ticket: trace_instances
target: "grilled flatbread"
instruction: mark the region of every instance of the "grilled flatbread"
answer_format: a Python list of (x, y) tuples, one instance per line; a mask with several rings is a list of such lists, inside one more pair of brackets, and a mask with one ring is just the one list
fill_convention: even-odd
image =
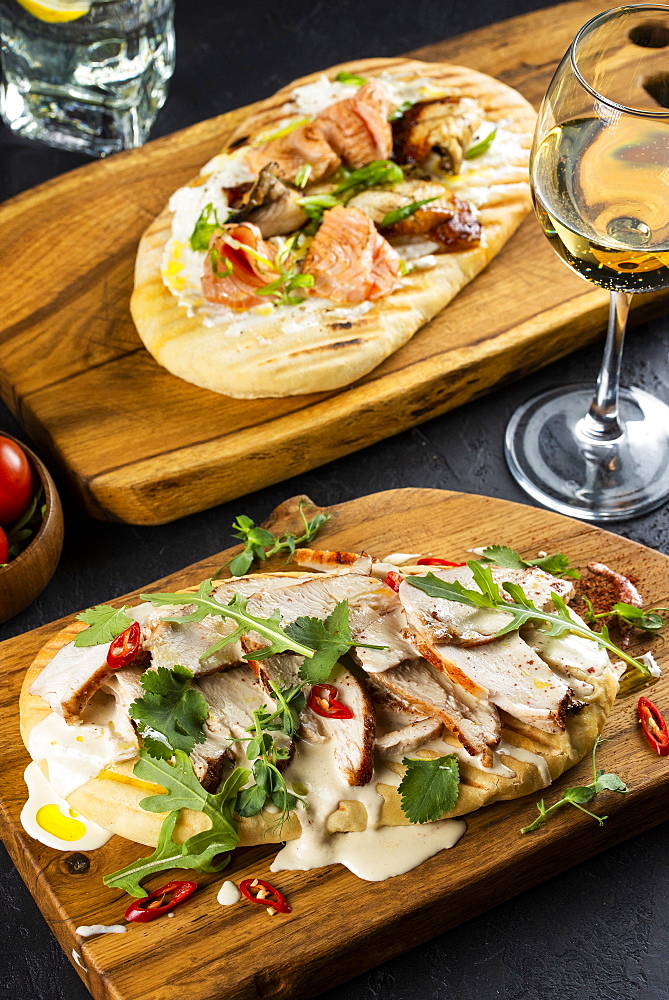
[[(576, 763), (588, 752), (603, 729), (618, 689), (618, 675), (612, 665), (601, 667), (594, 674), (569, 667), (572, 684), (580, 685), (578, 710), (568, 712), (564, 732), (547, 732), (500, 712), (503, 755), (499, 758), (504, 766), (488, 770), (467, 759), (467, 754), (452, 736), (445, 735), (443, 754), (458, 751), (461, 781), (457, 804), (444, 818), (462, 816), (495, 801), (513, 799), (540, 790)], [(111, 777), (95, 777), (74, 791), (66, 800), (83, 816), (124, 838), (155, 847), (163, 816), (140, 809), (139, 802), (148, 795), (158, 793), (158, 788), (137, 780), (132, 773), (134, 760), (113, 765)], [(31, 729), (52, 711), (42, 698), (30, 693), (31, 686), (56, 653), (85, 626), (74, 622), (53, 637), (40, 651), (27, 672), (20, 696), (21, 735), (27, 747)], [(298, 816), (293, 813), (281, 830), (277, 830), (274, 815), (262, 814), (239, 821), (240, 845), (280, 842), (298, 838), (301, 830)], [(357, 802), (343, 799), (326, 822), (329, 833), (365, 830), (366, 819)], [(397, 788), (378, 781), (377, 790), (384, 798), (379, 825), (402, 826), (409, 822), (402, 810)], [(183, 809), (174, 834), (181, 841), (207, 827), (208, 821), (201, 813)], [(405, 770), (402, 764), (390, 761), (388, 766), (400, 775)]]
[[(474, 99), (483, 111), (485, 121), (499, 131), (490, 148), (479, 158), (464, 162), (460, 171), (445, 183), (457, 197), (471, 204), (481, 226), (480, 243), (471, 249), (436, 253), (424, 269), (415, 269), (397, 279), (386, 294), (350, 305), (309, 294), (304, 305), (269, 305), (237, 311), (213, 308), (202, 299), (199, 275), (184, 265), (190, 231), (173, 232), (174, 213), (167, 206), (143, 235), (138, 251), (131, 311), (140, 336), (152, 356), (173, 374), (205, 388), (237, 398), (279, 397), (337, 389), (363, 376), (410, 339), (486, 266), (511, 236), (530, 207), (528, 160), (536, 113), (520, 94), (498, 81), (466, 67), (397, 59), (365, 59), (332, 68), (326, 75), (331, 82), (342, 69), (371, 81), (380, 74), (402, 83), (426, 79), (440, 92)], [(317, 73), (293, 82), (268, 99), (231, 136), (223, 154), (234, 149), (237, 162), (246, 149), (253, 156), (253, 136), (266, 135), (301, 117), (290, 101), (295, 88), (320, 81)], [(225, 160), (213, 159), (190, 185), (195, 189), (204, 185)], [(260, 269), (256, 288), (272, 278)], [(179, 291), (180, 284), (191, 289), (188, 295)]]

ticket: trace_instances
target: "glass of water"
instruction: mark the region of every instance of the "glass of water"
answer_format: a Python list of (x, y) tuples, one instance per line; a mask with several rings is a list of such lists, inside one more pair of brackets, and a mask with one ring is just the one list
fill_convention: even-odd
[(101, 156), (144, 143), (157, 114), (166, 99), (168, 82), (174, 70), (173, 0), (19, 0), (0, 0), (0, 35), (2, 42), (2, 81), (0, 85), (0, 110), (5, 123), (16, 133), (57, 146)]

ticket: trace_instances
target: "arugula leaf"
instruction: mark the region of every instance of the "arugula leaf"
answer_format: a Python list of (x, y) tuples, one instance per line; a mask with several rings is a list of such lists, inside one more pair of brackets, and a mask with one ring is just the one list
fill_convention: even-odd
[(118, 609), (105, 605), (100, 605), (76, 615), (76, 619), (89, 625), (89, 628), (77, 634), (74, 640), (75, 647), (87, 647), (110, 642), (133, 624), (133, 619), (125, 613), (125, 609)]
[(593, 780), (589, 785), (577, 786), (566, 789), (562, 797), (551, 806), (547, 808), (543, 799), (536, 803), (539, 816), (530, 825), (521, 828), (521, 833), (527, 833), (535, 831), (544, 823), (559, 809), (566, 805), (572, 805), (593, 818), (601, 827), (608, 816), (599, 816), (584, 808), (584, 803), (588, 802), (603, 790), (624, 794), (628, 792), (628, 788), (619, 776), (613, 773), (606, 773), (602, 770), (597, 770), (595, 760), (597, 748), (602, 741), (599, 737), (592, 748), (592, 768)]
[(192, 689), (190, 683), (194, 674), (184, 666), (176, 665), (171, 669), (162, 667), (144, 672), (140, 681), (146, 694), (132, 703), (129, 708), (130, 717), (135, 720), (146, 750), (153, 757), (170, 760), (174, 750), (181, 750), (189, 754), (195, 745), (204, 741), (203, 724), (208, 714), (208, 705), (202, 694)]
[(217, 212), (212, 202), (209, 202), (199, 215), (189, 240), (191, 248), (195, 251), (204, 251), (208, 250), (212, 235), (216, 230), (221, 228), (222, 225), (218, 218)]
[(519, 553), (507, 546), (494, 545), (485, 548), (483, 552), (482, 561), (492, 563), (504, 568), (519, 569), (537, 567), (557, 577), (566, 576), (579, 579), (581, 574), (574, 568), (569, 566), (569, 557), (562, 553), (558, 553), (531, 560), (524, 560)]
[(233, 576), (245, 575), (255, 560), (261, 562), (278, 553), (288, 552), (288, 563), (298, 545), (312, 541), (320, 529), (330, 518), (331, 514), (317, 513), (310, 519), (306, 517), (305, 508), (310, 505), (303, 500), (299, 503), (299, 512), (303, 525), (303, 533), (298, 537), (290, 533), (277, 537), (267, 530), (256, 525), (252, 519), (245, 515), (238, 516), (232, 526), (234, 536), (243, 541), (245, 546), (243, 552), (232, 558), (228, 565)]
[(438, 196), (431, 197), (417, 201), (387, 213), (383, 218), (379, 224), (379, 228), (384, 228), (395, 224), (405, 220), (415, 213), (424, 205), (437, 200)]
[(350, 73), (346, 71), (341, 71), (336, 75), (335, 80), (338, 82), (347, 84), (362, 85), (366, 83), (367, 79), (361, 76)]
[(513, 600), (509, 601), (502, 598), (489, 567), (479, 562), (469, 561), (468, 565), (481, 591), (468, 589), (458, 582), (449, 583), (430, 573), (425, 577), (407, 577), (407, 582), (430, 595), (470, 606), (488, 608), (504, 612), (510, 616), (508, 624), (495, 634), (500, 636), (519, 629), (528, 622), (542, 623), (542, 628), (548, 636), (556, 637), (572, 634), (588, 639), (607, 649), (645, 675), (649, 675), (649, 669), (643, 661), (637, 660), (612, 642), (606, 629), (596, 632), (573, 617), (563, 598), (555, 592), (550, 593), (555, 613), (546, 612), (535, 606), (519, 585), (508, 582), (503, 582), (503, 588)]
[[(229, 856), (214, 864), (215, 856), (233, 851), (240, 839), (232, 814), (239, 789), (248, 779), (249, 771), (238, 767), (229, 775), (220, 791), (215, 795), (205, 791), (195, 775), (189, 757), (179, 749), (175, 753), (176, 762), (173, 767), (167, 761), (152, 759), (143, 749), (133, 771), (137, 777), (163, 786), (167, 792), (140, 800), (140, 807), (146, 811), (159, 813), (169, 809), (169, 814), (163, 822), (157, 848), (151, 856), (139, 859), (119, 871), (106, 875), (103, 880), (107, 886), (124, 890), (134, 897), (145, 897), (147, 893), (140, 884), (143, 879), (160, 871), (173, 868), (189, 868), (204, 872), (218, 872), (228, 864)], [(211, 828), (188, 838), (183, 844), (174, 843), (172, 836), (181, 807), (203, 812), (211, 821)]]
[(469, 160), (477, 158), (484, 154), (490, 147), (497, 133), (497, 128), (495, 127), (483, 138), (472, 146), (465, 152), (465, 159)]
[(162, 620), (179, 623), (200, 622), (209, 615), (214, 615), (235, 621), (241, 626), (228, 636), (223, 638), (204, 654), (205, 656), (240, 636), (252, 631), (268, 641), (268, 645), (252, 653), (244, 654), (245, 659), (260, 660), (281, 652), (289, 651), (311, 658), (315, 652), (309, 647), (297, 643), (282, 630), (280, 610), (276, 609), (269, 618), (260, 618), (250, 614), (247, 610), (248, 600), (237, 593), (228, 604), (221, 604), (212, 597), (213, 581), (209, 579), (202, 582), (196, 594), (170, 593), (158, 593), (141, 595), (141, 599), (151, 603), (157, 607), (163, 606), (182, 605), (185, 599), (189, 605), (195, 605), (193, 612), (179, 616), (167, 617)]
[(408, 768), (398, 788), (403, 812), (410, 822), (418, 824), (436, 821), (446, 812), (453, 808), (457, 800), (459, 792), (459, 764), (455, 754), (432, 759), (404, 758), (402, 762)]

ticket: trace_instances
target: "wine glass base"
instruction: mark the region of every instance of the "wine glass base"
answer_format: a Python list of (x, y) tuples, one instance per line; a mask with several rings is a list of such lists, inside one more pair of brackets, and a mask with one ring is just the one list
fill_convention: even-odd
[(621, 389), (618, 401), (623, 435), (611, 441), (596, 440), (584, 433), (583, 422), (593, 399), (593, 385), (583, 383), (551, 390), (534, 397), (517, 410), (508, 424), (505, 440), (505, 456), (512, 475), (530, 496), (550, 509), (586, 520), (621, 520), (647, 512), (662, 504), (669, 496), (669, 406), (640, 389)]

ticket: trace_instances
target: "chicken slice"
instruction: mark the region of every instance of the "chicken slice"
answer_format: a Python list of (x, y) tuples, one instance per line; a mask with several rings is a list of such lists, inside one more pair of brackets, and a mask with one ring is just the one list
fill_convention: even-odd
[(354, 572), (363, 575), (371, 575), (373, 560), (371, 556), (365, 552), (359, 553), (352, 553), (340, 551), (322, 550), (315, 550), (307, 548), (297, 548), (292, 561), (303, 568), (325, 571), (332, 573)]
[[(449, 641), (466, 646), (476, 646), (493, 641), (499, 631), (506, 627), (511, 620), (511, 616), (505, 612), (474, 607), (437, 597), (431, 597), (405, 579), (400, 584), (399, 597), (410, 625), (419, 633), (428, 635), (432, 641)], [(450, 569), (432, 571), (438, 578), (447, 582), (460, 582), (467, 588), (476, 589), (471, 571), (467, 566)]]
[[(242, 651), (240, 642), (228, 644), (207, 656), (208, 649), (232, 632), (236, 623), (213, 616), (208, 616), (201, 622), (170, 622), (161, 619), (171, 614), (172, 609), (159, 608), (153, 617), (144, 622), (142, 644), (151, 654), (151, 670), (162, 666), (170, 669), (178, 664), (188, 669), (196, 676), (203, 676), (242, 663)], [(194, 607), (188, 605), (175, 610), (177, 616), (185, 616)]]
[(497, 709), (486, 700), (484, 691), (480, 698), (456, 683), (446, 673), (436, 669), (429, 663), (419, 659), (412, 662), (404, 663), (374, 676), (375, 683), (386, 688), (403, 701), (412, 705), (429, 717), (440, 719), (457, 738), (472, 756), (481, 755), (486, 766), (492, 766), (492, 754), (489, 748), (496, 746), (501, 736), (501, 725)]
[(342, 670), (331, 683), (337, 688), (337, 700), (352, 710), (353, 719), (334, 719), (321, 716), (307, 708), (307, 720), (323, 737), (332, 739), (334, 744), (334, 759), (350, 786), (359, 786), (367, 784), (372, 778), (374, 767), (374, 749), (376, 726), (376, 721), (374, 705), (365, 685), (347, 670)]
[(75, 647), (72, 642), (61, 648), (41, 672), (30, 688), (30, 693), (42, 697), (52, 710), (61, 716), (69, 723), (78, 721), (91, 698), (111, 671), (107, 663), (108, 643), (87, 647)]
[(517, 633), (513, 632), (499, 638), (494, 642), (471, 649), (426, 638), (426, 653), (434, 666), (452, 675), (453, 667), (474, 682), (488, 689), (489, 700), (499, 708), (523, 722), (548, 732), (555, 733), (564, 731), (567, 709), (577, 707), (571, 688), (565, 684)]
[(116, 732), (138, 748), (138, 739), (129, 714), (129, 709), (132, 703), (144, 695), (144, 690), (141, 683), (141, 679), (145, 668), (137, 666), (128, 666), (108, 676), (104, 681), (101, 687), (102, 692), (111, 695), (115, 699), (116, 707), (112, 721)]
[[(492, 565), (490, 567), (493, 579), (501, 589), (504, 582), (508, 582), (520, 585), (529, 599), (538, 607), (544, 610), (554, 610), (551, 594), (556, 593), (566, 601), (570, 599), (574, 592), (574, 586), (573, 581), (556, 577), (537, 567), (518, 569), (509, 569)], [(503, 590), (502, 595), (507, 602), (513, 599)]]
[(440, 736), (443, 729), (443, 720), (433, 718), (426, 718), (412, 722), (398, 730), (391, 731), (376, 739), (376, 747), (383, 757), (401, 756), (416, 750), (427, 742)]

